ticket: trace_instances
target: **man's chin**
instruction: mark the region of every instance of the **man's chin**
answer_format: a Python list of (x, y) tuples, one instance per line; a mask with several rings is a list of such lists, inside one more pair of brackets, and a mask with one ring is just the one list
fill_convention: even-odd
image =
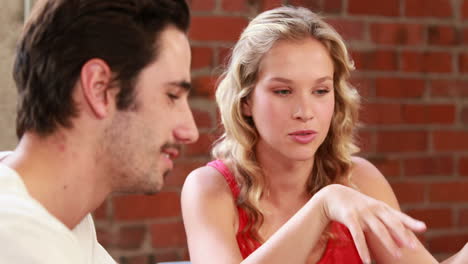
[(135, 194), (152, 195), (157, 193), (160, 192), (164, 185), (164, 180), (163, 178), (159, 178), (159, 180), (155, 182), (155, 181), (140, 182), (139, 184), (131, 186), (128, 186), (124, 189), (117, 190), (116, 193), (127, 194)]

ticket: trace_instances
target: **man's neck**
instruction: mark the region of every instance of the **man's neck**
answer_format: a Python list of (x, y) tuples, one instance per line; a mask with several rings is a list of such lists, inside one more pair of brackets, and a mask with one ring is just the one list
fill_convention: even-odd
[(21, 140), (14, 152), (7, 157), (1, 162), (9, 166), (17, 172), (23, 180), (28, 191), (31, 196), (42, 204), (49, 212), (71, 229), (72, 229), (89, 213), (101, 204), (109, 192), (103, 189), (100, 185), (97, 170), (93, 167), (92, 155), (86, 155), (85, 145), (78, 148), (74, 148), (72, 143), (67, 140), (66, 136), (53, 135), (46, 138), (41, 138), (34, 134), (26, 134)]

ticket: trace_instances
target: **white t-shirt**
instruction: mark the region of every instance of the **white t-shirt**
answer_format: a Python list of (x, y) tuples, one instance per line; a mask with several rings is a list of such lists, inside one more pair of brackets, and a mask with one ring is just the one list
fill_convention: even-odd
[[(72, 230), (68, 228), (60, 221), (46, 210), (39, 202), (30, 196), (20, 176), (12, 169), (0, 163), (0, 263), (29, 264), (99, 264), (116, 263), (112, 258), (97, 241), (94, 223), (90, 214), (86, 215), (82, 221)], [(0, 152), (0, 159), (9, 153)]]

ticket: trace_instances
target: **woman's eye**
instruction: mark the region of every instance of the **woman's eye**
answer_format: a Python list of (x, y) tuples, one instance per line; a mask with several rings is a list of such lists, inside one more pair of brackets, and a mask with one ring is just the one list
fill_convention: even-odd
[(274, 92), (275, 94), (286, 95), (291, 93), (291, 91), (286, 89), (282, 90), (275, 90)]
[(322, 89), (318, 89), (313, 92), (317, 94), (319, 95), (323, 95), (326, 94), (330, 92), (330, 90), (326, 88), (320, 88)]

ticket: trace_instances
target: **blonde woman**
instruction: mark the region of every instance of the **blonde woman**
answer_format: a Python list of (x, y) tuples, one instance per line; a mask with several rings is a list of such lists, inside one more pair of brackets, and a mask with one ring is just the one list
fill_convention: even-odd
[(225, 131), (213, 149), (214, 162), (195, 170), (188, 176), (182, 191), (182, 207), (191, 260), (194, 264), (263, 263), (369, 263), (373, 258), (379, 263), (436, 263), (435, 259), (426, 251), (412, 232), (425, 230), (424, 224), (400, 212), (394, 193), (382, 174), (366, 160), (352, 156), (358, 150), (353, 141), (353, 131), (358, 117), (359, 97), (356, 91), (347, 81), (353, 66), (341, 37), (327, 24), (315, 14), (305, 8), (283, 7), (262, 13), (250, 22), (234, 48), (229, 64), (217, 88), (216, 97)]

